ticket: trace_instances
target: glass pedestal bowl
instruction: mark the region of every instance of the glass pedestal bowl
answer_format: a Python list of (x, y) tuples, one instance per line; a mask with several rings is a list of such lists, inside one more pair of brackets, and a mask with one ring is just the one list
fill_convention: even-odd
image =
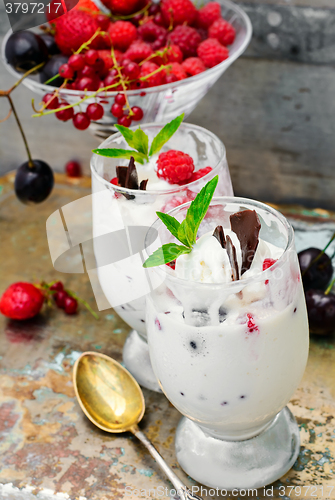
[[(198, 236), (214, 230), (218, 224), (230, 229), (229, 215), (247, 209), (256, 210), (261, 222), (260, 243), (256, 255), (262, 264), (269, 254), (268, 242), (282, 250), (282, 254), (269, 269), (229, 283), (202, 283), (179, 278), (166, 265), (149, 269), (158, 285), (147, 298), (147, 328), (151, 362), (162, 390), (174, 406), (184, 415), (177, 429), (175, 446), (178, 461), (187, 474), (197, 481), (210, 487), (222, 489), (257, 488), (269, 484), (283, 476), (293, 465), (299, 452), (299, 429), (291, 413), (286, 406), (301, 381), (308, 357), (309, 334), (306, 307), (292, 228), (280, 213), (261, 203), (241, 198), (214, 198), (207, 214), (199, 229)], [(175, 241), (160, 220), (155, 222), (148, 234), (145, 254), (150, 255), (163, 244)], [(180, 221), (184, 219), (189, 203), (169, 213)]]
[[(160, 390), (152, 370), (146, 341), (145, 304), (145, 296), (151, 291), (152, 286), (142, 265), (143, 261), (144, 238), (149, 228), (157, 217), (156, 211), (166, 212), (194, 198), (204, 185), (216, 175), (220, 176), (217, 191), (220, 195), (233, 195), (232, 186), (224, 146), (219, 138), (204, 128), (183, 122), (178, 130), (163, 148), (162, 151), (174, 149), (188, 153), (193, 159), (197, 170), (211, 165), (212, 171), (200, 179), (183, 186), (171, 186), (170, 190), (154, 191), (140, 191), (117, 187), (109, 181), (116, 176), (116, 166), (129, 163), (129, 161), (104, 157), (94, 154), (91, 160), (93, 212), (93, 241), (99, 282), (108, 301), (126, 323), (133, 328), (124, 346), (123, 357), (126, 367), (142, 386), (154, 390)], [(130, 148), (119, 133), (112, 136), (101, 144), (100, 148)], [(147, 124), (142, 127), (151, 141), (164, 124)]]
[[(218, 0), (221, 4), (223, 17), (233, 25), (236, 31), (236, 38), (234, 42), (229, 48), (229, 58), (216, 66), (200, 74), (175, 83), (145, 89), (145, 91), (132, 90), (127, 92), (131, 107), (136, 106), (141, 107), (144, 113), (142, 123), (160, 122), (166, 123), (183, 113), (188, 116), (213, 85), (224, 72), (246, 49), (250, 41), (252, 33), (252, 27), (248, 16), (239, 6), (227, 0)], [(105, 111), (103, 119), (97, 122), (92, 122), (89, 129), (94, 135), (100, 138), (106, 138), (116, 131), (115, 126), (116, 120), (110, 112), (111, 107), (117, 92), (108, 92), (102, 94), (107, 103), (103, 104)], [(37, 76), (30, 76), (23, 81), (24, 85), (41, 97), (45, 94), (54, 91), (54, 87), (41, 84)], [(78, 102), (83, 95), (81, 91), (62, 89), (59, 95), (71, 104)], [(3, 62), (8, 71), (18, 79), (22, 76), (13, 69), (7, 62), (4, 55), (6, 42), (13, 31), (10, 30), (5, 36), (2, 47), (2, 56)], [(81, 110), (85, 111), (88, 104), (95, 101), (94, 97), (81, 104)]]

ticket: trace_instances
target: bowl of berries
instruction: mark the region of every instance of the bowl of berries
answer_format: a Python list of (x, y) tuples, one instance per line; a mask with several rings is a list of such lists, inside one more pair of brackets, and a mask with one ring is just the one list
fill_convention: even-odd
[(23, 82), (27, 87), (42, 98), (40, 102), (33, 103), (35, 117), (53, 114), (61, 121), (72, 121), (74, 126), (82, 131), (88, 128), (98, 137), (107, 137), (114, 132), (116, 123), (128, 127), (137, 123), (168, 122), (182, 113), (188, 115), (223, 73), (244, 51), (250, 42), (252, 31), (250, 20), (241, 8), (228, 0), (206, 1), (200, 9), (190, 0), (161, 0), (158, 4), (148, 0), (123, 1), (105, 0), (101, 10), (90, 0), (79, 0), (78, 4), (70, 11), (58, 18), (49, 20), (49, 24), (34, 30), (14, 33), (8, 32), (3, 41), (2, 56), (5, 65), (9, 72), (17, 77), (26, 72)]

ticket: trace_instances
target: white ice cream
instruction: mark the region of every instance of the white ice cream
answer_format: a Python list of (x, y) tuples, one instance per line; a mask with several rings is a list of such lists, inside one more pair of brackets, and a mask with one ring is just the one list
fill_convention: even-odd
[[(210, 232), (201, 237), (190, 254), (178, 258), (175, 274), (186, 281), (176, 280), (172, 275), (147, 299), (147, 326), (151, 360), (156, 375), (165, 394), (180, 412), (199, 423), (207, 433), (227, 439), (243, 439), (259, 433), (287, 403), (301, 380), (306, 364), (308, 352), (308, 328), (306, 310), (298, 263), (294, 251), (287, 252), (284, 259), (264, 274), (262, 270), (264, 258), (279, 259), (284, 250), (264, 241), (260, 241), (251, 269), (244, 274), (239, 282), (231, 283), (230, 266), (226, 252)], [(245, 281), (250, 276), (254, 278), (250, 283)], [(240, 250), (237, 244), (237, 252), (240, 260)], [(223, 229), (233, 239), (234, 235)]]

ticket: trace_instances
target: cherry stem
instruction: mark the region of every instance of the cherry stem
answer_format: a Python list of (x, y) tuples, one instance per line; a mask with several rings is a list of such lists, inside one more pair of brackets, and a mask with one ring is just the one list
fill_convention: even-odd
[[(305, 274), (311, 267), (313, 265), (320, 259), (327, 249), (335, 239), (335, 232), (334, 232), (330, 240), (322, 251), (313, 259), (309, 265), (304, 271), (302, 274), (303, 277)], [(335, 252), (332, 257), (332, 259), (335, 254)]]
[(27, 153), (28, 157), (28, 164), (29, 168), (32, 168), (33, 166), (32, 156), (31, 155), (27, 140), (20, 121), (13, 102), (11, 97), (8, 93), (7, 97), (9, 101), (13, 114), (15, 118), (21, 134)]
[(325, 292), (325, 295), (328, 295), (332, 289), (335, 283), (335, 278), (334, 278), (328, 287)]

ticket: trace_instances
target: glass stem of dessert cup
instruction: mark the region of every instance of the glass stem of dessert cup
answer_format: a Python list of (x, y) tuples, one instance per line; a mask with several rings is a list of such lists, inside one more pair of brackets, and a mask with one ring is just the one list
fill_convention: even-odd
[[(116, 159), (93, 155), (91, 164), (92, 180), (92, 195), (94, 250), (97, 267), (97, 272), (100, 285), (109, 303), (119, 315), (132, 329), (125, 343), (123, 351), (123, 362), (141, 386), (156, 391), (161, 392), (150, 362), (145, 319), (146, 315), (145, 297), (152, 289), (147, 272), (142, 266), (144, 261), (143, 254), (145, 234), (157, 217), (156, 211), (168, 212), (172, 209), (194, 198), (204, 185), (217, 174), (219, 178), (217, 192), (222, 195), (233, 195), (233, 191), (227, 162), (225, 148), (219, 138), (204, 128), (187, 123), (182, 123), (178, 130), (163, 148), (161, 152), (173, 149), (187, 153), (193, 158), (196, 171), (211, 165), (212, 171), (194, 182), (184, 185), (164, 185), (163, 189), (158, 186), (156, 190), (150, 189), (150, 180), (145, 191), (121, 188), (109, 182), (116, 176), (116, 166), (129, 164), (129, 160)], [(119, 133), (113, 135), (101, 144), (100, 148), (130, 148)], [(151, 140), (165, 124), (148, 124), (141, 127)]]
[[(251, 268), (241, 279), (225, 283), (192, 281), (178, 277), (177, 273), (165, 266), (150, 268), (151, 282), (157, 284), (147, 299), (147, 326), (151, 363), (162, 390), (174, 406), (184, 415), (177, 429), (175, 444), (178, 462), (188, 475), (200, 483), (210, 487), (231, 490), (235, 488), (258, 488), (269, 484), (283, 476), (294, 464), (300, 449), (299, 428), (287, 404), (300, 383), (307, 362), (309, 341), (307, 314), (292, 227), (279, 212), (261, 203), (249, 199), (220, 197), (213, 199), (206, 216), (199, 227), (198, 235), (211, 234), (219, 224), (225, 231), (230, 228), (230, 215), (245, 210), (255, 210), (261, 223), (260, 238), (254, 260), (259, 263), (259, 270)], [(149, 256), (161, 245), (175, 241), (161, 221), (157, 220), (147, 234), (145, 255)], [(170, 212), (180, 222), (184, 220), (189, 203)], [(273, 259), (272, 266), (262, 272), (265, 259)]]

